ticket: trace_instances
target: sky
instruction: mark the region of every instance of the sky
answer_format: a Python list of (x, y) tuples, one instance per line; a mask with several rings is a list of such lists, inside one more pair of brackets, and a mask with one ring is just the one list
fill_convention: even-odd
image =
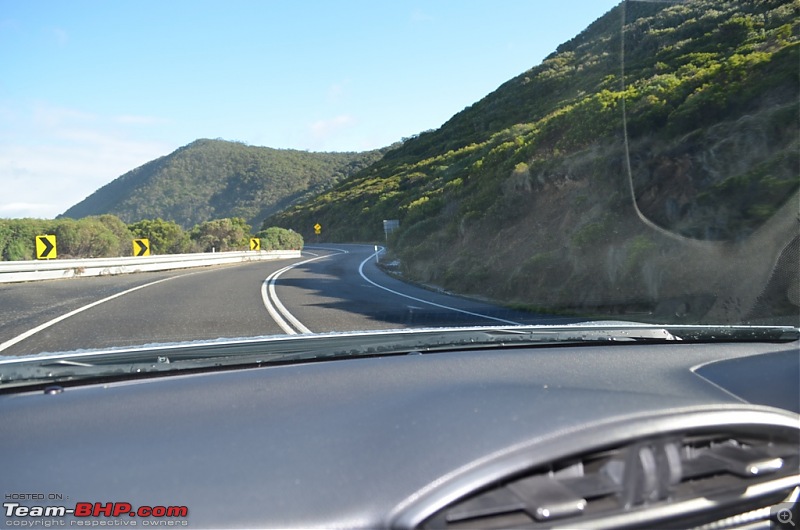
[(315, 151), (361, 151), (383, 147), (423, 131), (438, 128), (455, 114), (492, 92), (501, 84), (531, 68), (617, 4), (620, 0), (0, 0), (0, 218), (53, 218), (120, 175), (200, 138), (220, 138), (258, 146)]

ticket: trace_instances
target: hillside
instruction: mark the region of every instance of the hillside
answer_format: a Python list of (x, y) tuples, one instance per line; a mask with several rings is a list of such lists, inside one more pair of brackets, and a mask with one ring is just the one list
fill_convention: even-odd
[(169, 155), (154, 160), (121, 176), (70, 208), (59, 217), (76, 218), (111, 213), (130, 223), (144, 219), (160, 218), (176, 222), (186, 228), (211, 219), (241, 217), (256, 226), (267, 216), (297, 201), (329, 188), (338, 181), (380, 159), (382, 151), (358, 153), (318, 153), (250, 146), (235, 142), (201, 139), (179, 149)]
[(800, 161), (798, 64), (800, 8), (789, 0), (734, 1), (698, 0), (679, 3), (624, 2), (602, 17), (539, 65), (511, 80), (434, 131), (421, 134), (388, 153), (381, 160), (307, 203), (296, 205), (267, 219), (264, 224), (292, 228), (311, 238), (315, 222), (325, 227), (322, 239), (345, 241), (383, 240), (382, 219), (399, 219), (402, 227), (388, 243), (406, 277), (458, 292), (486, 296), (509, 303), (584, 313), (649, 315), (658, 320), (729, 322), (753, 321), (770, 312), (797, 316), (797, 260), (786, 259), (797, 247), (797, 213)]

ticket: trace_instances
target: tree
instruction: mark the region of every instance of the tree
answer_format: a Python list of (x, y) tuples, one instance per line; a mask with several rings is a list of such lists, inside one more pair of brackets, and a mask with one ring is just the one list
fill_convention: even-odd
[(128, 227), (132, 234), (137, 238), (145, 238), (149, 240), (150, 244), (151, 252), (155, 254), (172, 254), (188, 252), (191, 248), (191, 242), (189, 236), (177, 223), (158, 218), (154, 220), (146, 219), (129, 225)]
[(104, 226), (112, 233), (116, 236), (119, 242), (119, 246), (112, 255), (117, 256), (126, 256), (132, 254), (132, 247), (131, 242), (133, 237), (126, 223), (116, 216), (111, 214), (104, 214), (94, 217), (90, 217), (86, 219), (95, 219)]
[(9, 220), (0, 220), (0, 251), (2, 254), (2, 259), (7, 261), (26, 260), (30, 260), (35, 258), (35, 236), (51, 233), (52, 222), (39, 219), (11, 219)]
[(303, 237), (298, 233), (292, 230), (278, 227), (271, 227), (260, 231), (254, 236), (261, 239), (261, 250), (302, 250), (304, 243)]
[(226, 251), (244, 247), (247, 245), (251, 230), (251, 226), (242, 218), (235, 217), (208, 221), (197, 225), (190, 231), (190, 238), (194, 242), (197, 249), (204, 252), (209, 252), (213, 250)]
[(65, 257), (82, 258), (105, 257), (118, 255), (120, 244), (119, 237), (97, 218), (86, 218), (81, 220), (63, 219), (56, 221), (54, 229), (60, 256)]

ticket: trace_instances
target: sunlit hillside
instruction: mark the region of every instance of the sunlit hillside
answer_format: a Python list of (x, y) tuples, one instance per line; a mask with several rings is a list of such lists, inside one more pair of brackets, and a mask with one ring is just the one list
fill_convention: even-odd
[[(797, 244), (797, 191), (800, 184), (800, 147), (798, 131), (799, 4), (787, 0), (741, 1), (698, 0), (676, 3), (627, 2), (619, 5), (535, 67), (514, 78), (434, 131), (423, 133), (386, 154), (383, 159), (313, 199), (268, 218), (265, 225), (281, 225), (311, 237), (315, 223), (325, 226), (324, 239), (339, 241), (383, 240), (382, 220), (399, 219), (401, 228), (390, 240), (390, 249), (407, 278), (523, 306), (620, 315), (631, 313), (691, 321), (706, 318), (716, 321), (757, 320), (764, 303), (797, 315), (797, 264), (775, 268)], [(682, 270), (707, 268), (709, 275), (688, 286)], [(770, 294), (749, 286), (770, 284)], [(739, 292), (721, 295), (732, 284)]]

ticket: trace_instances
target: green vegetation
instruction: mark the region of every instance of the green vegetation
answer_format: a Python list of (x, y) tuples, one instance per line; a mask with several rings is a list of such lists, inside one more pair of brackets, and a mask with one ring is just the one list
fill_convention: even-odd
[(191, 247), (191, 242), (188, 234), (176, 223), (158, 218), (154, 220), (145, 219), (132, 224), (128, 227), (135, 238), (144, 238), (149, 239), (150, 243), (151, 252), (155, 254), (175, 254), (188, 252)]
[(115, 216), (109, 215), (102, 216), (88, 217), (79, 221), (71, 219), (52, 220), (26, 219), (0, 220), (0, 256), (4, 261), (25, 260), (35, 259), (35, 238), (39, 235), (54, 234), (57, 239), (58, 258), (81, 257), (98, 257), (131, 255), (132, 249), (132, 237), (127, 226)]
[(190, 238), (202, 252), (237, 250), (248, 246), (251, 231), (251, 227), (241, 218), (226, 218), (199, 223), (190, 232)]
[(213, 219), (240, 217), (252, 224), (288, 205), (322, 191), (380, 158), (383, 151), (356, 153), (317, 153), (249, 146), (236, 142), (202, 139), (181, 148), (171, 154), (152, 161), (117, 178), (65, 212), (62, 216), (76, 218), (107, 213), (113, 214), (128, 222), (159, 218), (175, 222), (185, 229)]
[[(402, 226), (389, 241), (406, 277), (461, 292), (475, 292), (504, 301), (539, 307), (595, 307), (616, 299), (634, 299), (641, 308), (670, 293), (669, 278), (685, 289), (712, 289), (709, 285), (688, 286), (680, 270), (664, 271), (670, 255), (687, 251), (673, 242), (683, 238), (734, 245), (760, 229), (800, 188), (800, 159), (798, 64), (800, 60), (800, 3), (788, 0), (697, 0), (673, 3), (624, 2), (559, 48), (542, 63), (508, 82), (437, 129), (407, 140), (375, 163), (309, 201), (295, 204), (265, 219), (264, 224), (290, 227), (309, 237), (316, 222), (325, 227), (322, 238), (335, 241), (383, 240), (382, 220), (399, 219)], [(488, 267), (483, 257), (489, 253), (498, 261)]]
[[(703, 315), (691, 311), (709, 311), (715, 323), (742, 321), (756, 298), (767, 307), (753, 278), (769, 279), (780, 254), (797, 237), (796, 210), (786, 215), (788, 201), (797, 201), (800, 184), (800, 84), (800, 4), (795, 0), (691, 0), (683, 2), (622, 2), (544, 60), (453, 117), (439, 129), (421, 133), (390, 149), (367, 153), (310, 153), (252, 147), (230, 142), (200, 140), (118, 178), (67, 212), (68, 217), (112, 212), (128, 223), (129, 236), (114, 222), (59, 220), (64, 226), (29, 220), (13, 226), (0, 223), (0, 249), (4, 258), (30, 256), (33, 234), (62, 230), (76, 253), (124, 252), (131, 236), (148, 234), (159, 252), (236, 248), (245, 244), (250, 225), (261, 227), (262, 248), (302, 246), (302, 236), (329, 241), (383, 241), (383, 219), (399, 219), (401, 228), (389, 238), (390, 251), (407, 278), (514, 304), (570, 313), (620, 314), (633, 307), (639, 313), (664, 311), (698, 323)], [(77, 225), (95, 222), (90, 238)], [(778, 300), (772, 306), (796, 308), (795, 304)], [(313, 231), (317, 222), (324, 228), (318, 237)], [(669, 299), (692, 296), (670, 306)], [(787, 276), (798, 278), (796, 263)]]
[(278, 250), (293, 249), (298, 250), (303, 248), (304, 242), (303, 237), (296, 232), (282, 228), (276, 227), (271, 227), (260, 231), (254, 236), (261, 239), (261, 246), (262, 250)]
[(107, 214), (88, 217), (79, 220), (69, 219), (43, 220), (39, 219), (24, 219), (0, 220), (0, 258), (4, 261), (29, 260), (35, 259), (35, 236), (50, 234), (56, 235), (58, 258), (90, 258), (131, 256), (134, 238), (147, 238), (150, 242), (152, 254), (164, 254), (240, 250), (248, 250), (251, 237), (261, 237), (263, 250), (303, 249), (303, 238), (294, 231), (273, 227), (251, 236), (251, 227), (242, 218), (227, 218), (203, 222), (186, 232), (178, 223), (161, 219), (144, 220), (128, 225), (115, 216)]

